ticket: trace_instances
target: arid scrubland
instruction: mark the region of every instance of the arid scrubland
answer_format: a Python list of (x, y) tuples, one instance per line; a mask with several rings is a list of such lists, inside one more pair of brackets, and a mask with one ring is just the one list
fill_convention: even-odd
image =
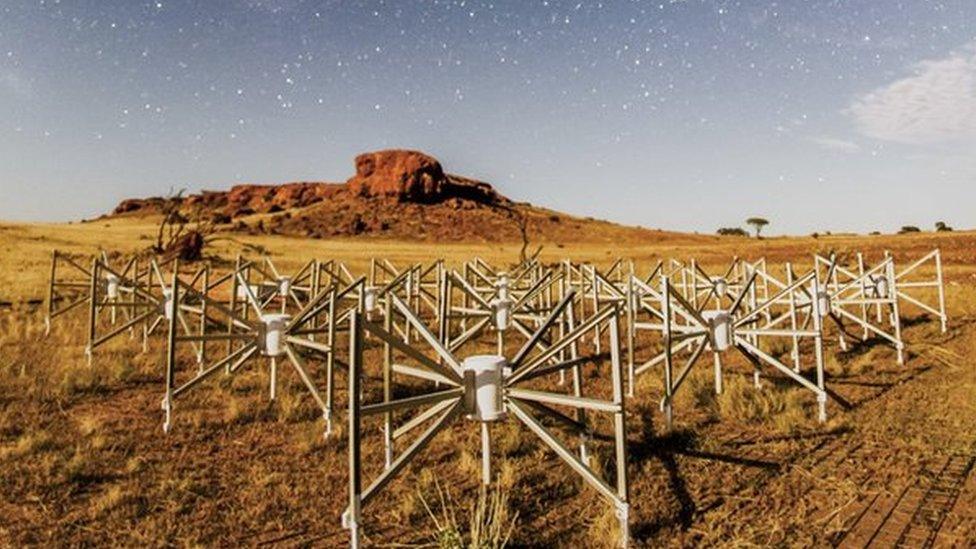
[[(41, 306), (52, 248), (86, 255), (102, 249), (130, 253), (147, 247), (154, 225), (148, 221), (118, 219), (68, 225), (0, 225), (0, 457), (0, 540), (9, 545), (228, 545), (342, 546), (348, 539), (338, 520), (346, 504), (345, 424), (339, 419), (335, 436), (324, 441), (319, 416), (295, 377), (283, 375), (277, 402), (268, 403), (264, 367), (246, 368), (234, 376), (219, 376), (180, 403), (173, 433), (161, 432), (163, 341), (152, 339), (147, 353), (125, 337), (111, 343), (88, 367), (83, 354), (83, 314), (66, 316), (45, 336)], [(810, 395), (771, 374), (762, 391), (752, 388), (750, 369), (734, 361), (722, 396), (714, 396), (707, 367), (693, 373), (677, 400), (675, 430), (666, 432), (658, 405), (662, 385), (658, 374), (641, 377), (634, 398), (627, 401), (632, 534), (637, 545), (858, 545), (873, 533), (880, 541), (891, 521), (872, 526), (872, 517), (900, 513), (917, 493), (922, 500), (951, 460), (976, 455), (976, 233), (957, 232), (890, 236), (836, 236), (754, 239), (687, 235), (607, 244), (541, 241), (543, 262), (569, 258), (606, 265), (618, 257), (633, 259), (641, 273), (660, 258), (691, 258), (717, 269), (736, 256), (810, 268), (813, 252), (863, 253), (876, 260), (887, 249), (899, 260), (909, 260), (939, 246), (945, 266), (949, 332), (942, 334), (936, 321), (911, 308), (904, 309), (907, 362), (898, 366), (892, 348), (870, 340), (845, 352), (828, 336), (829, 420), (820, 425)], [(494, 546), (506, 541), (519, 546), (596, 546), (614, 544), (617, 523), (604, 502), (520, 424), (510, 421), (494, 427), (496, 483), (486, 492), (479, 487), (478, 431), (463, 422), (438, 438), (369, 509), (365, 541), (375, 545)], [(313, 240), (275, 236), (228, 236), (204, 252), (214, 262), (231, 262), (237, 254), (268, 255), (287, 268), (311, 258), (343, 260), (352, 271), (364, 272), (372, 255), (403, 264), (441, 257), (454, 264), (475, 255), (500, 264), (516, 259), (518, 243), (422, 244), (371, 239)], [(956, 498), (945, 504), (933, 538), (943, 546), (976, 539), (976, 480), (963, 477)], [(612, 449), (595, 444), (595, 462), (612, 463)], [(370, 452), (363, 467), (381, 468), (382, 452)], [(596, 382), (606, 371), (588, 367), (585, 374)]]

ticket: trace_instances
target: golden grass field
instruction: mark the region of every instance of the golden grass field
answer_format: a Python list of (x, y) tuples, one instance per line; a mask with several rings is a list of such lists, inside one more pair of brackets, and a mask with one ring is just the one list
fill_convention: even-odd
[[(891, 530), (910, 520), (918, 499), (933, 507), (931, 534), (936, 546), (967, 546), (976, 538), (976, 474), (957, 479), (958, 496), (938, 503), (929, 488), (943, 482), (946, 462), (976, 457), (976, 232), (878, 236), (835, 236), (751, 239), (663, 233), (652, 241), (543, 243), (542, 261), (568, 258), (605, 265), (620, 257), (633, 259), (642, 273), (660, 258), (696, 258), (707, 267), (727, 265), (732, 256), (810, 267), (813, 253), (863, 251), (871, 261), (889, 249), (900, 262), (942, 248), (950, 331), (942, 335), (937, 322), (909, 308), (903, 311), (909, 359), (900, 367), (891, 348), (871, 341), (842, 353), (828, 337), (828, 423), (818, 425), (812, 396), (772, 377), (761, 392), (752, 388), (750, 375), (729, 375), (724, 395), (711, 395), (708, 367), (694, 373), (676, 402), (676, 429), (667, 433), (657, 406), (662, 386), (658, 375), (641, 377), (636, 397), (628, 401), (632, 535), (637, 546), (853, 546), (890, 541)], [(338, 518), (347, 501), (345, 431), (340, 417), (337, 436), (323, 441), (321, 420), (293, 377), (283, 374), (278, 402), (267, 403), (266, 372), (256, 368), (216, 379), (180, 403), (173, 433), (161, 432), (163, 344), (157, 337), (146, 354), (125, 337), (113, 343), (88, 366), (83, 355), (83, 314), (66, 317), (45, 338), (42, 307), (52, 249), (88, 255), (102, 249), (128, 253), (147, 248), (155, 227), (151, 220), (128, 219), (72, 224), (0, 224), (0, 364), (0, 545), (69, 545), (178, 546), (219, 545), (342, 546), (348, 542)], [(509, 538), (512, 546), (611, 546), (616, 524), (604, 501), (519, 425), (510, 421), (496, 427), (495, 488), (479, 499), (478, 430), (462, 423), (440, 436), (367, 512), (365, 542), (378, 546), (460, 546), (469, 541), (471, 523), (493, 512), (487, 540)], [(514, 261), (519, 245), (486, 243), (437, 245), (367, 239), (311, 240), (273, 236), (245, 236), (217, 241), (205, 253), (222, 261), (264, 249), (281, 267), (297, 267), (309, 258), (336, 259), (363, 273), (373, 255), (401, 264), (443, 257), (452, 264), (476, 255), (496, 264)], [(383, 457), (372, 451), (363, 466), (374, 472)], [(592, 368), (586, 372), (596, 385), (601, 373)], [(597, 447), (598, 464), (610, 455)]]

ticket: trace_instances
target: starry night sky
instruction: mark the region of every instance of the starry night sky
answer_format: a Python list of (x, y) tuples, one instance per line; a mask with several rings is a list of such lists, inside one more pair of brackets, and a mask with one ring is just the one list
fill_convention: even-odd
[(759, 214), (772, 220), (768, 233), (891, 230), (908, 223), (928, 228), (937, 220), (972, 228), (976, 211), (976, 1), (756, 1), (395, 1), (209, 0), (205, 2), (110, 0), (0, 1), (0, 219), (74, 220), (110, 210), (121, 198), (165, 194), (172, 188), (223, 189), (237, 182), (342, 181), (353, 173), (352, 156), (376, 148), (419, 148), (439, 158), (448, 171), (487, 180), (510, 197), (574, 213), (651, 227), (709, 232)]

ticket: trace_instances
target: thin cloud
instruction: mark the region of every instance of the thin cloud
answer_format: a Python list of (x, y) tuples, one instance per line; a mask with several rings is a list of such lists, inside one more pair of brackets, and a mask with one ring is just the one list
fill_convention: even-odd
[(853, 118), (859, 131), (866, 136), (882, 140), (913, 144), (917, 144), (976, 139), (976, 42), (943, 59), (923, 61), (914, 66), (914, 75), (900, 79), (855, 99), (845, 112)]
[(829, 137), (815, 137), (810, 139), (812, 141), (821, 147), (827, 150), (852, 154), (860, 151), (861, 147), (853, 141)]

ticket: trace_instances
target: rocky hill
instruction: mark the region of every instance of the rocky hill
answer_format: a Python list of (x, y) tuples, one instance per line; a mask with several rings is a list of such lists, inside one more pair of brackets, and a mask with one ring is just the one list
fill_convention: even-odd
[(489, 183), (447, 173), (436, 159), (418, 151), (386, 150), (361, 154), (355, 158), (355, 174), (344, 183), (316, 182), (299, 182), (276, 185), (237, 185), (226, 191), (205, 191), (199, 194), (169, 198), (126, 199), (114, 209), (112, 216), (160, 215), (168, 203), (175, 205), (186, 218), (211, 223), (219, 231), (277, 234), (319, 238), (363, 235), (389, 238), (446, 241), (520, 241), (523, 227), (531, 240), (540, 242), (633, 240), (650, 237), (660, 232), (573, 216), (511, 200), (497, 192)]

